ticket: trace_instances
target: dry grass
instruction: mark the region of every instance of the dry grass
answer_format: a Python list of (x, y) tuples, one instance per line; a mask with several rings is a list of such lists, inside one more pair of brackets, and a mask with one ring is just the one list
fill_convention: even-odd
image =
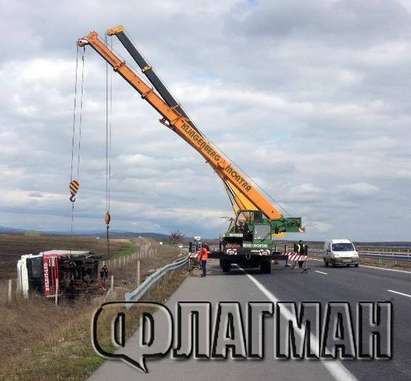
[[(57, 306), (39, 297), (26, 301), (18, 301), (10, 305), (0, 305), (0, 353), (2, 361), (0, 363), (0, 380), (85, 380), (103, 361), (92, 349), (90, 339), (90, 326), (91, 318), (95, 310), (103, 302), (103, 297), (95, 297), (91, 299), (76, 300), (73, 304), (65, 303)], [(143, 277), (156, 268), (160, 267), (176, 258), (179, 249), (166, 246), (156, 246), (158, 251), (156, 257), (141, 258), (141, 269)], [(175, 273), (165, 280), (145, 298), (154, 301), (164, 302), (178, 286), (186, 274), (182, 271)], [(120, 296), (123, 291), (133, 289), (135, 285), (135, 267), (129, 264), (125, 268), (113, 270), (117, 288)], [(108, 343), (109, 330), (106, 333)]]

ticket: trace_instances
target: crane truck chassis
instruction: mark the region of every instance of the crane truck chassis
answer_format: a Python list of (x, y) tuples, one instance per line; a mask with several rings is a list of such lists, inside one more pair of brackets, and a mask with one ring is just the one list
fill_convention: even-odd
[(232, 264), (236, 264), (242, 267), (252, 268), (258, 267), (262, 273), (271, 273), (271, 264), (272, 260), (287, 260), (285, 253), (275, 251), (276, 247), (273, 243), (272, 236), (276, 231), (271, 222), (260, 211), (240, 210), (237, 214), (235, 219), (232, 220), (227, 231), (220, 240), (218, 251), (213, 253), (212, 257), (219, 259), (221, 269), (225, 272), (229, 272)]

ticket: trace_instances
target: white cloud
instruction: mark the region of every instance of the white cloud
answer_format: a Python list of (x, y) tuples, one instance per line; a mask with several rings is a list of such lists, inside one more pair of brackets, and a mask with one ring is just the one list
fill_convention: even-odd
[[(319, 238), (331, 235), (348, 236), (357, 239), (408, 239), (409, 215), (394, 213), (410, 207), (411, 163), (409, 152), (411, 109), (407, 95), (411, 84), (410, 1), (375, 1), (372, 6), (354, 1), (276, 2), (261, 0), (254, 4), (239, 0), (217, 2), (209, 0), (189, 1), (156, 0), (141, 8), (134, 2), (61, 1), (51, 9), (48, 1), (39, 0), (34, 7), (24, 1), (0, 3), (3, 19), (0, 29), (6, 37), (0, 42), (3, 54), (0, 59), (0, 172), (3, 195), (0, 205), (0, 224), (31, 228), (67, 229), (70, 219), (67, 185), (69, 179), (75, 40), (93, 29), (101, 32), (121, 21), (137, 45), (198, 125), (225, 153), (292, 214), (305, 218), (308, 238)], [(158, 115), (122, 80), (114, 75), (112, 187), (113, 226), (120, 229), (169, 231), (179, 229), (189, 234), (216, 236), (225, 227), (222, 217), (230, 214), (230, 206), (221, 183), (201, 157), (158, 121)], [(105, 202), (104, 153), (104, 62), (90, 49), (86, 49), (86, 88), (84, 109), (81, 174), (76, 223), (79, 229), (102, 229)], [(131, 61), (119, 44), (115, 42), (115, 50)]]
[(332, 229), (333, 225), (325, 222), (317, 221), (307, 221), (305, 227), (313, 232), (318, 233), (327, 233)]
[(376, 186), (368, 183), (363, 182), (359, 182), (361, 183), (346, 184), (339, 186), (339, 188), (341, 192), (350, 194), (356, 196), (366, 196), (374, 194), (378, 192), (379, 190), (380, 189)]
[(324, 193), (322, 189), (312, 184), (304, 183), (291, 188), (286, 198), (289, 202), (293, 202), (310, 203), (320, 201)]

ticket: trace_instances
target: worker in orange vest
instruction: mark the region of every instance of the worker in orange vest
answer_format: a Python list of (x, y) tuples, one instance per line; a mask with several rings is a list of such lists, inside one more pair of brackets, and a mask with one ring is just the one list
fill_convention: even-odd
[(203, 243), (202, 246), (203, 247), (199, 250), (198, 255), (197, 257), (201, 264), (202, 272), (201, 278), (206, 276), (206, 268), (208, 257), (208, 247), (206, 243)]

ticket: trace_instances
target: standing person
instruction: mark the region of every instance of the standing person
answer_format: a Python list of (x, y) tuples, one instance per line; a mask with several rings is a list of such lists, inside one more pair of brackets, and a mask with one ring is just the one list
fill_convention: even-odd
[(202, 272), (201, 278), (206, 276), (206, 268), (208, 257), (208, 245), (205, 243), (203, 243), (201, 248), (198, 254), (198, 258), (201, 264)]
[[(297, 253), (300, 255), (305, 255), (305, 250), (304, 245), (302, 240), (300, 240), (297, 246)], [(303, 262), (305, 261), (298, 261), (299, 268), (302, 268)]]
[(308, 263), (308, 245), (306, 244), (304, 244), (303, 251), (303, 256), (304, 254), (306, 258), (305, 262), (304, 271), (305, 271), (309, 270)]
[(101, 281), (103, 288), (104, 289), (106, 289), (106, 282), (108, 278), (108, 269), (106, 265), (107, 264), (104, 264), (100, 271), (100, 275)]

